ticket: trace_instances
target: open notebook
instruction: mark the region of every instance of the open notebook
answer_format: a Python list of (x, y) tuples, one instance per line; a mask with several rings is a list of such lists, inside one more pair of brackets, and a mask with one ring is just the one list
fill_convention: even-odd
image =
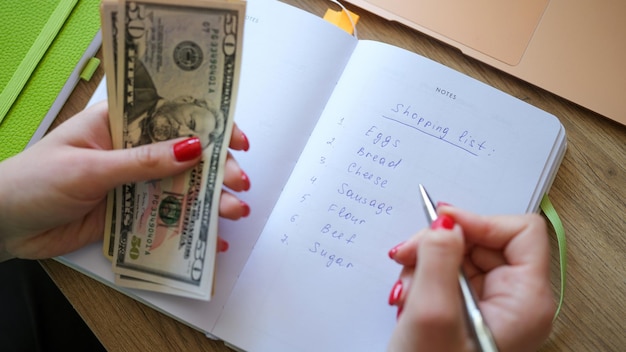
[[(427, 224), (419, 198), (418, 183), (426, 185), (432, 197), (484, 214), (537, 212), (540, 200), (550, 187), (566, 148), (565, 130), (556, 117), (448, 68), (410, 52), (381, 43), (358, 40), (320, 18), (277, 1), (254, 1), (248, 3), (241, 81), (235, 121), (249, 137), (252, 149), (234, 155), (252, 180), (252, 188), (240, 197), (251, 205), (252, 215), (238, 221), (220, 220), (220, 234), (231, 243), (229, 251), (217, 256), (216, 294), (207, 302), (155, 293), (115, 288), (189, 325), (241, 349), (255, 351), (316, 351), (383, 350), (395, 323), (396, 311), (387, 305), (388, 294), (401, 268), (387, 257), (388, 250)], [(99, 243), (57, 259), (114, 288), (110, 262), (104, 258)], [(106, 90), (104, 81), (91, 101), (105, 100)]]

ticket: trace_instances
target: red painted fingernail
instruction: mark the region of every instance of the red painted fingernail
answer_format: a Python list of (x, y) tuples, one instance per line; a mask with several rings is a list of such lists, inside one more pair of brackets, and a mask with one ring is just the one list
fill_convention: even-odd
[(249, 216), (250, 212), (251, 212), (250, 207), (248, 204), (243, 201), (240, 201), (241, 206), (243, 209), (242, 217), (246, 217)]
[(250, 189), (251, 185), (250, 180), (247, 174), (242, 170), (241, 175), (242, 173), (241, 177), (244, 183), (244, 190), (247, 191)]
[(241, 134), (242, 138), (244, 141), (244, 145), (243, 149), (244, 151), (248, 151), (250, 147), (249, 141), (245, 133), (242, 132)]
[(451, 230), (454, 226), (454, 221), (450, 216), (443, 214), (445, 215), (441, 215), (431, 224), (431, 228), (436, 230), (437, 229), (444, 229)]
[(402, 293), (402, 282), (403, 281), (399, 280), (394, 284), (390, 293), (388, 301), (389, 305), (395, 305), (399, 300)]
[(229, 243), (226, 240), (220, 239), (218, 241), (218, 252), (225, 252), (227, 251), (229, 247)]
[(202, 148), (200, 140), (198, 137), (191, 137), (175, 144), (173, 148), (175, 157), (177, 161), (182, 162), (192, 160), (198, 157), (202, 154)]
[(405, 242), (401, 242), (401, 243), (395, 246), (390, 250), (389, 249), (388, 255), (391, 259), (395, 259), (394, 258), (399, 249)]

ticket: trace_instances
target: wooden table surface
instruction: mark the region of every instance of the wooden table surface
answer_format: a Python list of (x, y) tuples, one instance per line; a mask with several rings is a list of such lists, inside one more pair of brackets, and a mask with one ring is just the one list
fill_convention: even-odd
[[(626, 126), (622, 125), (465, 56), (456, 50), (398, 24), (385, 21), (360, 9), (347, 6), (362, 17), (357, 25), (359, 38), (377, 40), (405, 48), (444, 64), (525, 101), (558, 117), (567, 131), (568, 149), (550, 193), (550, 197), (564, 224), (567, 238), (567, 283), (565, 301), (562, 311), (554, 325), (553, 333), (540, 351), (626, 351)], [(108, 350), (165, 351), (230, 351), (223, 343), (209, 340), (201, 333), (53, 260), (43, 260), (42, 264), (53, 279)], [(81, 82), (52, 126), (55, 126), (83, 109), (103, 74), (101, 67), (91, 82)], [(336, 6), (325, 0), (283, 0), (322, 17), (327, 8)], [(552, 284), (556, 296), (560, 286), (558, 250), (554, 232), (551, 232), (552, 256)]]

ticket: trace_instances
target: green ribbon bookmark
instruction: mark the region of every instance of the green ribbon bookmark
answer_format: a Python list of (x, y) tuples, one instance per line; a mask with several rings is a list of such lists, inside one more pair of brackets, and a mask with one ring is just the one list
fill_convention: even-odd
[(560, 293), (557, 310), (556, 311), (553, 320), (556, 320), (560, 312), (564, 299), (566, 284), (567, 258), (567, 250), (565, 232), (563, 225), (556, 211), (547, 194), (545, 194), (540, 205), (541, 209), (550, 222), (556, 234), (559, 251), (560, 273)]
[(81, 72), (79, 77), (83, 80), (86, 81), (90, 81), (98, 67), (100, 63), (99, 59), (95, 57), (93, 57), (88, 60)]

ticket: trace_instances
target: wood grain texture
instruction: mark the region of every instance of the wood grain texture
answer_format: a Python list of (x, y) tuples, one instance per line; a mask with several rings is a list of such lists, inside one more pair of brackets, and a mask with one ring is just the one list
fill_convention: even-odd
[[(566, 228), (568, 266), (565, 302), (562, 312), (554, 324), (553, 333), (540, 351), (623, 351), (626, 347), (626, 307), (626, 193), (626, 127), (536, 87), (465, 56), (455, 49), (396, 23), (390, 23), (358, 8), (347, 6), (362, 17), (357, 25), (359, 38), (377, 40), (410, 50), (468, 75), (557, 116), (566, 128), (568, 149), (550, 192), (550, 197)], [(44, 260), (43, 264), (57, 284), (107, 348), (112, 351), (139, 350), (170, 351), (179, 350), (230, 351), (223, 343), (209, 340), (201, 333), (121, 294), (116, 291), (53, 260)], [(81, 82), (53, 126), (57, 125), (82, 109), (102, 76), (100, 68), (91, 82)], [(328, 0), (283, 0), (322, 17), (328, 7), (338, 8)], [(551, 230), (553, 288), (556, 296), (559, 289), (559, 264), (556, 238)]]

